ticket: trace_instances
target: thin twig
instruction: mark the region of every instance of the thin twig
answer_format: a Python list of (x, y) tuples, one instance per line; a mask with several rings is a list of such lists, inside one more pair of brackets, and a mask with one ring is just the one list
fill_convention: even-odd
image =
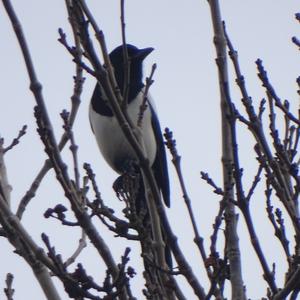
[(74, 170), (75, 184), (77, 189), (79, 190), (80, 188), (80, 176), (78, 164), (78, 147), (75, 142), (75, 138), (73, 132), (73, 131), (69, 125), (69, 121), (68, 123), (69, 117), (69, 113), (65, 110), (62, 111), (61, 116), (64, 122), (64, 126), (63, 127), (69, 138), (70, 142), (70, 150), (72, 154)]
[(266, 208), (268, 215), (268, 217), (273, 227), (275, 232), (275, 236), (277, 237), (281, 244), (286, 255), (287, 261), (289, 265), (290, 263), (290, 259), (289, 242), (285, 234), (285, 230), (282, 230), (282, 225), (281, 227), (277, 224), (273, 210), (273, 206), (271, 204), (271, 196), (272, 190), (267, 182), (267, 187), (265, 192), (266, 198)]
[(259, 77), (261, 80), (263, 84), (263, 85), (274, 100), (275, 101), (275, 105), (281, 110), (283, 111), (283, 112), (290, 120), (298, 125), (300, 125), (300, 120), (296, 117), (290, 112), (288, 110), (277, 95), (274, 88), (273, 87), (270, 82), (265, 70), (264, 69), (262, 65), (262, 62), (259, 58), (256, 62), (257, 65), (259, 69)]
[(20, 142), (21, 137), (25, 135), (26, 134), (27, 126), (28, 125), (24, 125), (20, 131), (19, 132), (17, 137), (13, 139), (13, 140), (10, 145), (4, 148), (4, 153), (10, 150)]
[(156, 69), (156, 64), (153, 64), (152, 67), (151, 72), (149, 77), (146, 77), (146, 83), (143, 94), (143, 100), (141, 105), (140, 106), (137, 122), (137, 127), (142, 127), (142, 123), (144, 114), (146, 110), (148, 107), (148, 95), (150, 87), (153, 83), (154, 81), (153, 79), (154, 73)]
[(7, 298), (7, 300), (13, 300), (13, 295), (15, 291), (12, 286), (13, 281), (14, 277), (11, 273), (8, 273), (6, 276), (6, 281), (5, 279), (6, 287), (5, 289), (4, 287), (4, 291)]
[(82, 235), (80, 239), (79, 240), (78, 246), (77, 248), (72, 255), (68, 258), (64, 264), (67, 268), (69, 266), (76, 261), (77, 258), (83, 250), (87, 245), (86, 240), (86, 235), (84, 231), (82, 231)]
[(123, 99), (122, 107), (124, 111), (126, 110), (128, 103), (128, 98), (130, 82), (130, 71), (131, 61), (129, 58), (127, 49), (126, 34), (125, 27), (126, 29), (125, 16), (125, 0), (120, 0), (121, 15), (120, 20), (121, 18), (121, 30), (122, 36), (123, 54), (124, 74), (124, 84), (122, 93)]
[(201, 178), (206, 181), (207, 184), (214, 188), (214, 191), (213, 192), (218, 195), (224, 196), (224, 192), (223, 192), (222, 188), (221, 188), (215, 184), (215, 183), (209, 175), (209, 174), (202, 171), (199, 173), (201, 174)]
[(200, 252), (204, 264), (207, 258), (207, 257), (203, 243), (203, 238), (200, 236), (196, 222), (196, 220), (192, 209), (191, 202), (189, 195), (188, 195), (183, 176), (181, 168), (181, 157), (178, 153), (176, 146), (176, 141), (173, 137), (173, 132), (168, 129), (170, 128), (166, 128), (165, 131), (164, 136), (166, 140), (166, 145), (170, 152), (172, 156), (172, 162), (175, 168), (182, 192), (184, 201), (187, 208), (192, 225), (195, 237), (194, 236), (194, 241), (196, 244)]
[(257, 186), (260, 181), (261, 178), (260, 177), (263, 169), (262, 165), (259, 165), (257, 173), (255, 176), (251, 186), (245, 199), (245, 201), (249, 202)]
[(8, 180), (7, 170), (4, 157), (5, 153), (4, 143), (4, 139), (2, 138), (0, 138), (0, 194), (6, 202), (8, 206), (10, 206), (11, 198), (11, 194), (12, 188)]

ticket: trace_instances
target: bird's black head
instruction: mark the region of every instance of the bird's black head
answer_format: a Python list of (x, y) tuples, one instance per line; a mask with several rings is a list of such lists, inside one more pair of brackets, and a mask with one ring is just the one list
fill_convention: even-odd
[[(126, 44), (129, 61), (130, 66), (129, 68), (130, 72), (129, 81), (129, 86), (128, 103), (135, 98), (143, 86), (142, 78), (143, 74), (142, 65), (143, 61), (154, 49), (149, 47), (149, 48), (138, 49), (137, 47), (129, 44)], [(123, 44), (114, 49), (109, 55), (112, 65), (114, 69), (115, 76), (119, 87), (122, 93), (124, 86), (124, 80), (125, 64)]]

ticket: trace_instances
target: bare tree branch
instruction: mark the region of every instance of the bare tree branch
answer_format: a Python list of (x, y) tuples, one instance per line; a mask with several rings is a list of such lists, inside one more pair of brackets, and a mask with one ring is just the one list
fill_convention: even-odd
[[(230, 265), (230, 278), (232, 290), (232, 299), (246, 299), (246, 294), (244, 288), (241, 266), (241, 257), (237, 232), (237, 219), (234, 206), (229, 200), (234, 198), (233, 195), (233, 187), (234, 181), (232, 164), (234, 159), (234, 142), (232, 134), (234, 133), (235, 128), (232, 108), (228, 83), (228, 75), (226, 55), (226, 42), (224, 34), (219, 4), (218, 0), (210, 0), (209, 2), (214, 32), (214, 41), (217, 54), (216, 62), (218, 67), (220, 93), (222, 125), (222, 152), (223, 174), (224, 181), (223, 185), (225, 206), (226, 236), (226, 250)], [(235, 172), (240, 171), (235, 168)], [(238, 187), (237, 189), (241, 191)]]

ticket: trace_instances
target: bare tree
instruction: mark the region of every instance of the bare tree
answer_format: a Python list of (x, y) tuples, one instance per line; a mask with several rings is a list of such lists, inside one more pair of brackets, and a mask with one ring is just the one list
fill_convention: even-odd
[[(75, 71), (71, 111), (64, 110), (61, 114), (64, 132), (58, 142), (45, 102), (41, 87), (21, 25), (10, 1), (1, 0), (10, 19), (20, 46), (30, 80), (30, 85), (36, 104), (34, 109), (38, 132), (48, 158), (25, 195), (20, 201), (15, 213), (11, 208), (11, 183), (6, 171), (5, 154), (16, 146), (26, 131), (25, 125), (10, 145), (4, 146), (4, 139), (0, 139), (0, 212), (1, 236), (6, 239), (31, 268), (47, 299), (135, 299), (136, 291), (132, 290), (130, 282), (136, 271), (130, 266), (130, 247), (126, 248), (122, 257), (113, 257), (109, 243), (96, 228), (94, 221), (99, 220), (119, 238), (140, 242), (144, 281), (143, 293), (146, 299), (188, 299), (177, 281), (177, 276), (183, 276), (198, 299), (226, 299), (225, 286), (231, 286), (231, 299), (247, 299), (246, 290), (248, 283), (244, 282), (241, 264), (242, 258), (237, 230), (239, 214), (244, 220), (248, 231), (248, 235), (261, 266), (261, 271), (268, 287), (263, 299), (297, 299), (300, 289), (300, 268), (299, 264), (300, 238), (299, 209), (300, 178), (298, 172), (300, 161), (299, 151), (300, 125), (299, 113), (291, 111), (289, 101), (280, 99), (271, 83), (260, 59), (256, 61), (259, 78), (266, 93), (266, 99), (261, 99), (259, 107), (255, 107), (246, 86), (246, 81), (239, 65), (238, 56), (222, 19), (218, 1), (209, 1), (214, 34), (219, 83), (222, 125), (222, 144), (223, 186), (219, 187), (205, 171), (200, 175), (220, 198), (219, 205), (210, 241), (205, 241), (199, 231), (181, 170), (180, 157), (172, 131), (166, 127), (164, 134), (166, 146), (172, 155), (172, 161), (179, 179), (184, 199), (193, 228), (196, 248), (202, 258), (204, 267), (210, 284), (208, 288), (203, 286), (201, 278), (197, 278), (181, 247), (165, 212), (153, 174), (143, 150), (142, 142), (135, 124), (129, 118), (126, 109), (127, 91), (118, 88), (107, 50), (104, 34), (98, 25), (84, 0), (65, 0), (69, 21), (73, 34), (73, 40), (65, 34), (63, 29), (59, 29), (59, 41), (74, 61)], [(118, 217), (101, 196), (94, 171), (87, 162), (82, 168), (78, 162), (78, 147), (73, 127), (80, 104), (84, 75), (95, 77), (104, 89), (113, 112), (136, 155), (142, 172), (136, 176), (122, 174), (122, 188), (115, 191), (123, 206), (123, 217)], [(51, 242), (51, 236), (42, 233), (43, 245), (39, 245), (31, 238), (30, 233), (22, 224), (22, 216), (39, 187), (45, 175), (50, 169), (54, 170), (58, 185), (62, 187), (65, 195), (64, 202), (46, 210), (44, 218), (55, 218), (64, 226), (81, 228), (82, 234), (78, 247), (70, 258), (64, 261)], [(274, 231), (274, 237), (286, 255), (287, 266), (284, 285), (280, 287), (275, 275), (275, 265), (269, 261), (261, 246), (249, 206), (260, 184), (265, 190), (266, 215)], [(245, 188), (243, 169), (241, 165), (237, 129), (245, 126), (255, 141), (253, 152), (257, 165), (257, 172), (249, 189)], [(73, 271), (69, 270), (85, 247), (88, 239), (106, 266), (106, 276), (99, 282), (93, 279), (84, 265), (78, 263)], [(230, 57), (245, 114), (239, 111), (231, 96), (228, 63)], [(134, 203), (138, 188), (138, 176), (143, 176), (147, 202), (143, 210), (137, 211)], [(122, 40), (126, 54), (126, 42), (124, 1), (120, 0)], [(176, 266), (169, 268), (164, 259), (164, 242), (171, 249)], [(8, 274), (4, 291), (7, 299), (13, 299), (13, 275)], [(68, 166), (60, 153), (66, 145), (70, 146), (73, 163)], [(66, 294), (61, 296), (53, 282), (53, 276), (59, 279), (63, 285)], [(155, 69), (154, 65), (145, 85), (145, 104)], [(65, 202), (69, 204), (76, 221), (69, 221)], [(284, 132), (279, 131), (280, 125), (276, 120), (277, 113), (283, 117)], [(224, 225), (224, 243), (219, 243), (220, 229)], [(103, 62), (95, 50), (96, 43), (101, 47)], [(149, 215), (151, 226), (145, 226), (144, 220), (145, 214)], [(294, 45), (300, 47), (299, 39), (293, 38)], [(126, 68), (130, 68), (130, 61), (126, 60)], [(161, 226), (165, 239), (161, 239)], [(141, 107), (141, 119), (145, 108)], [(288, 239), (294, 235), (294, 242)], [(97, 39), (91, 38), (91, 32)]]

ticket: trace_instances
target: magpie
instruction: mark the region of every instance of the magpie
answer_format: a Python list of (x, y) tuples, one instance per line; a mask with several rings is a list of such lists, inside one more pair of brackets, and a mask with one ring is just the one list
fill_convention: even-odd
[[(123, 174), (126, 168), (127, 161), (138, 161), (135, 153), (128, 141), (114, 115), (104, 90), (101, 85), (97, 83), (92, 96), (89, 108), (89, 117), (92, 130), (95, 136), (100, 150), (107, 163), (119, 174)], [(157, 185), (163, 197), (164, 203), (170, 208), (170, 191), (166, 155), (160, 124), (157, 115), (153, 100), (150, 95), (147, 95), (148, 101), (148, 106), (143, 115), (141, 131), (147, 157), (154, 174)], [(129, 82), (127, 102), (127, 112), (133, 123), (136, 125), (138, 120), (141, 106), (143, 102), (145, 85), (143, 83), (143, 61), (154, 49), (149, 47), (140, 49), (133, 45), (128, 44), (126, 45), (129, 61)], [(115, 77), (120, 91), (124, 91), (125, 71), (126, 73), (123, 44), (113, 50), (109, 55), (110, 60), (113, 68)]]
[[(92, 130), (95, 136), (100, 150), (104, 158), (111, 168), (121, 175), (125, 173), (128, 166), (128, 162), (138, 162), (137, 156), (129, 143), (112, 111), (108, 99), (102, 86), (97, 83), (92, 96), (89, 108), (89, 117)], [(170, 208), (170, 191), (166, 155), (160, 124), (157, 115), (153, 100), (149, 94), (147, 94), (148, 106), (144, 112), (141, 124), (141, 132), (146, 154), (153, 172), (158, 188), (161, 193), (166, 206)], [(127, 44), (126, 46), (129, 62), (129, 84), (127, 96), (127, 113), (134, 125), (136, 125), (139, 118), (140, 110), (144, 100), (145, 87), (143, 83), (143, 60), (155, 49), (149, 48), (140, 49), (133, 45)], [(126, 73), (123, 44), (113, 50), (109, 55), (110, 61), (114, 70), (114, 74), (120, 91), (124, 91)], [(136, 200), (136, 211), (138, 212), (141, 207), (146, 207), (146, 203), (139, 203), (145, 200), (145, 194), (142, 180), (140, 180), (140, 185)], [(172, 259), (170, 250), (168, 246), (165, 247), (165, 259), (170, 269), (172, 269)]]

